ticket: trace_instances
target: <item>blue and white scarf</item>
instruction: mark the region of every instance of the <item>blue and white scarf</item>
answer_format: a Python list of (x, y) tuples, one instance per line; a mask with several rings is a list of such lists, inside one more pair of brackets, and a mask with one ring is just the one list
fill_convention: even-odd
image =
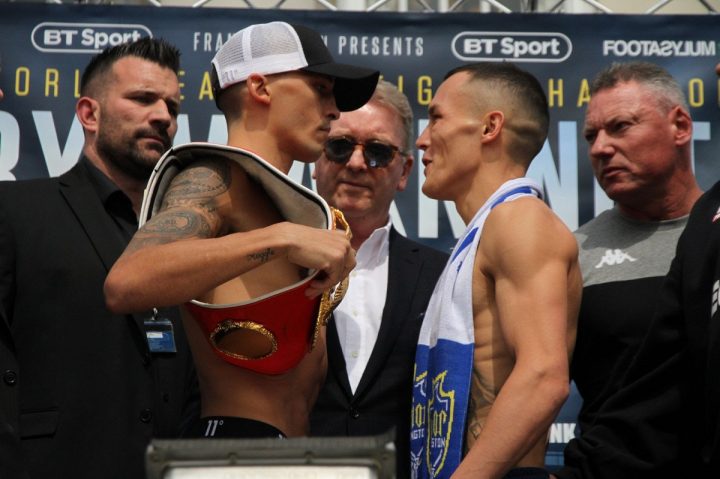
[(472, 276), (475, 256), (484, 223), (492, 208), (503, 202), (530, 195), (542, 197), (540, 186), (529, 178), (517, 178), (504, 183), (485, 203), (478, 211), (457, 243), (449, 260), (432, 294), (421, 329), (416, 353), (411, 426), (411, 478), (447, 478), (456, 470), (462, 459), (471, 377), (473, 365), (474, 336), (472, 300)]

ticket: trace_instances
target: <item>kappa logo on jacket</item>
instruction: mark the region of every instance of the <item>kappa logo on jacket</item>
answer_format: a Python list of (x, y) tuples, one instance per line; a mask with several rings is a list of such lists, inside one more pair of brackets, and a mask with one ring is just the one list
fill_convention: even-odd
[(604, 266), (612, 266), (616, 265), (621, 264), (626, 261), (634, 262), (638, 260), (627, 253), (619, 249), (607, 249), (600, 261), (595, 267), (597, 269), (601, 268)]

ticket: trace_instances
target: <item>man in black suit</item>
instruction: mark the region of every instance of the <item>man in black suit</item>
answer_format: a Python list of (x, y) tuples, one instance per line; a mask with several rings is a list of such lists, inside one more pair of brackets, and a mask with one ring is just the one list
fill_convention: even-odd
[(175, 323), (171, 310), (152, 321), (152, 314), (113, 315), (106, 308), (102, 289), (105, 276), (135, 231), (144, 186), (155, 163), (169, 146), (176, 131), (180, 96), (178, 80), (179, 58), (177, 49), (162, 40), (144, 39), (110, 48), (92, 59), (84, 71), (75, 112), (86, 134), (83, 152), (76, 166), (58, 178), (0, 183), (0, 333), (9, 340), (10, 357), (3, 360), (0, 404), (10, 423), (18, 426), (26, 467), (32, 477), (65, 477), (144, 478), (144, 452), (151, 437), (177, 436), (186, 407), (192, 404), (195, 382), (191, 359), (179, 321)]
[(407, 239), (398, 233), (390, 221), (389, 212), (395, 193), (405, 189), (414, 160), (412, 153), (413, 138), (412, 113), (407, 98), (392, 84), (381, 80), (370, 101), (360, 109), (343, 113), (332, 125), (325, 152), (316, 164), (314, 175), (319, 193), (331, 205), (343, 211), (353, 234), (352, 245), (357, 251), (357, 266), (350, 276), (350, 285), (345, 297), (336, 310), (327, 330), (328, 370), (326, 381), (311, 416), (311, 433), (319, 436), (374, 435), (396, 428), (398, 478), (409, 476), (409, 423), (415, 348), (423, 314), (436, 282), (447, 260), (447, 255)]
[[(20, 479), (27, 479), (27, 473), (22, 465), (22, 458), (18, 428), (18, 416), (16, 408), (16, 401), (12, 389), (0, 388), (0, 477), (10, 477)], [(4, 369), (10, 365), (15, 364), (14, 348), (10, 332), (3, 320), (0, 324), (0, 364)], [(0, 89), (0, 101), (4, 96), (2, 89)]]

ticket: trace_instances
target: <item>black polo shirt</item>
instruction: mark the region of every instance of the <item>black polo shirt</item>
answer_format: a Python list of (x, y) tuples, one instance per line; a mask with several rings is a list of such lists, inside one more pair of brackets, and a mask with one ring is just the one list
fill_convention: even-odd
[(86, 156), (82, 155), (79, 161), (86, 168), (91, 178), (93, 187), (102, 203), (107, 213), (113, 220), (117, 227), (117, 231), (122, 237), (127, 245), (138, 228), (138, 221), (130, 200), (126, 194), (101, 171), (91, 163), (91, 162)]

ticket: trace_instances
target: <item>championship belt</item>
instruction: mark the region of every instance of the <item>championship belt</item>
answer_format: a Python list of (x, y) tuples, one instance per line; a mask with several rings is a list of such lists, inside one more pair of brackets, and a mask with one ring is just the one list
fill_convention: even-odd
[[(185, 304), (186, 309), (202, 328), (213, 351), (223, 360), (242, 368), (265, 374), (281, 374), (295, 367), (315, 345), (320, 331), (347, 290), (348, 278), (316, 298), (307, 298), (304, 293), (320, 271), (310, 270), (304, 278), (294, 284), (249, 300), (231, 304), (214, 304), (193, 300)], [(146, 188), (139, 219), (140, 227), (161, 208), (163, 198), (172, 180), (181, 170), (194, 161), (220, 158), (235, 162), (262, 188), (286, 221), (322, 229), (342, 228), (350, 239), (350, 229), (341, 212), (331, 207), (315, 192), (291, 180), (288, 176), (253, 153), (243, 149), (206, 143), (191, 143), (174, 147), (166, 152), (155, 167)]]

